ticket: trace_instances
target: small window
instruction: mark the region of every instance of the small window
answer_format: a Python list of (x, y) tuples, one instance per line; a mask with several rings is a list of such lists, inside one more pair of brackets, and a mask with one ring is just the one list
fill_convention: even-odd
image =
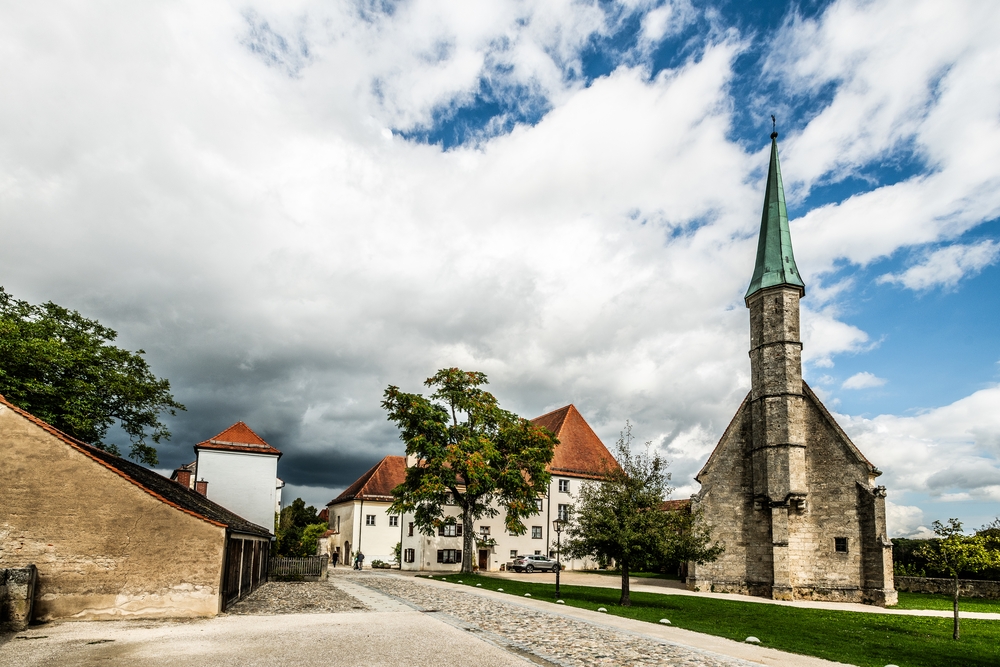
[(490, 536), (490, 526), (483, 525), (481, 526), (480, 527), (480, 535), (484, 537), (486, 537)]
[(551, 559), (555, 559), (556, 557), (556, 551), (554, 550), (550, 550), (549, 552), (549, 556), (547, 556)]
[(569, 504), (559, 504), (557, 514), (558, 519), (562, 521), (568, 521), (569, 517)]
[(408, 548), (404, 550), (404, 562), (411, 563), (415, 562), (415, 550), (412, 548)]
[(570, 493), (570, 481), (567, 479), (559, 479), (558, 486), (559, 492), (566, 493)]
[(839, 552), (848, 553), (848, 537), (835, 537), (835, 551)]
[(389, 526), (392, 527), (398, 527), (399, 525), (399, 516), (397, 515), (390, 515), (389, 518)]
[(518, 553), (519, 552), (515, 549), (511, 549), (513, 550), (510, 550), (510, 558), (512, 559), (517, 557)]
[(340, 530), (340, 523), (341, 519), (340, 515), (337, 515), (336, 520), (336, 530), (339, 534)]
[(536, 556), (540, 556), (541, 554), (541, 550), (535, 550), (534, 555)]
[(408, 536), (413, 536), (414, 534), (414, 523), (409, 521), (408, 526)]
[(531, 526), (531, 535), (533, 539), (542, 539), (542, 526)]
[(439, 536), (450, 537), (462, 537), (462, 526), (454, 523), (447, 523), (439, 527)]
[(539, 498), (540, 499), (535, 499), (535, 501), (536, 511), (540, 513), (541, 512), (543, 511), (543, 499)]
[(437, 551), (437, 562), (448, 564), (461, 563), (462, 559), (462, 551), (455, 549), (441, 549)]
[(370, 514), (366, 516), (366, 525), (369, 526), (375, 526), (376, 524), (376, 515)]

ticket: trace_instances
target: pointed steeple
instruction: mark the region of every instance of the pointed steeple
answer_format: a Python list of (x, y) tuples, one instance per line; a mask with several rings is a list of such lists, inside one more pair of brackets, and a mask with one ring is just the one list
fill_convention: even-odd
[(795, 263), (790, 235), (777, 149), (777, 132), (771, 132), (771, 152), (756, 260), (752, 279), (745, 296), (746, 299), (765, 288), (781, 285), (798, 287), (804, 295), (805, 287)]

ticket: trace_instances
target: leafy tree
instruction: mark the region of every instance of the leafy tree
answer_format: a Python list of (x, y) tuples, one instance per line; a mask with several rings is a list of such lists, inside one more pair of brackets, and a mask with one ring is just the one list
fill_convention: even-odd
[(307, 525), (302, 532), (302, 536), (298, 555), (305, 556), (312, 556), (317, 554), (318, 548), (318, 541), (328, 529), (328, 524), (324, 522)]
[(959, 603), (959, 594), (960, 590), (959, 575), (964, 571), (977, 571), (1000, 564), (1000, 552), (989, 549), (990, 538), (980, 534), (968, 536), (963, 533), (962, 523), (955, 518), (949, 518), (947, 526), (936, 520), (931, 526), (938, 537), (921, 547), (920, 552), (930, 566), (939, 571), (945, 572), (954, 579), (953, 604), (954, 616), (953, 639), (958, 640), (960, 636)]
[(551, 460), (558, 440), (545, 429), (499, 407), (495, 397), (479, 387), (488, 383), (485, 374), (451, 368), (440, 370), (424, 383), (435, 390), (430, 398), (400, 391), (398, 387), (388, 386), (381, 406), (388, 412), (388, 419), (397, 424), (408, 455), (416, 458), (417, 464), (407, 468), (405, 481), (393, 490), (394, 500), (389, 512), (414, 514), (414, 525), (427, 535), (450, 520), (445, 515), (446, 504), (457, 504), (463, 529), (462, 572), (472, 573), (473, 525), (478, 518), (497, 516), (496, 503), (506, 509), (506, 528), (516, 535), (527, 531), (521, 520), (536, 513), (535, 499), (546, 492), (550, 479), (546, 466)]
[(402, 552), (402, 547), (401, 542), (397, 542), (393, 549), (393, 554), (394, 562), (397, 566), (401, 566), (402, 558), (401, 556)]
[(106, 440), (109, 428), (117, 422), (130, 439), (129, 458), (148, 465), (157, 465), (157, 451), (147, 440), (157, 443), (170, 438), (170, 432), (158, 416), (165, 411), (172, 415), (185, 408), (171, 394), (169, 381), (155, 376), (142, 356), (144, 351), (131, 352), (111, 345), (118, 335), (115, 331), (81, 315), (51, 302), (38, 306), (16, 299), (0, 287), (0, 391), (9, 401), (72, 436), (119, 456), (121, 452), (115, 444)]
[(328, 529), (328, 525), (318, 519), (318, 514), (315, 506), (306, 506), (304, 501), (300, 498), (296, 498), (292, 503), (281, 510), (276, 534), (277, 550), (277, 555), (296, 557), (316, 555), (318, 537)]
[(666, 471), (667, 463), (656, 453), (650, 454), (650, 443), (646, 443), (646, 453), (632, 453), (631, 423), (627, 423), (617, 442), (615, 455), (618, 465), (605, 471), (603, 481), (589, 482), (582, 487), (572, 508), (571, 521), (568, 531), (567, 552), (574, 557), (592, 556), (599, 560), (614, 560), (621, 571), (621, 605), (630, 606), (629, 574), (639, 567), (668, 560), (686, 560), (702, 563), (714, 560), (724, 550), (718, 545), (710, 545), (710, 530), (701, 523), (699, 515), (682, 512), (666, 512), (661, 509), (664, 501), (672, 490), (669, 486), (670, 474)]

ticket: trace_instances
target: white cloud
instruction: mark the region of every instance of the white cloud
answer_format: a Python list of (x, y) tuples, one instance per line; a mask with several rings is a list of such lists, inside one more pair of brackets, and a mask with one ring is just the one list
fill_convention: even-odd
[(818, 94), (821, 89), (832, 89), (832, 99), (800, 132), (785, 139), (782, 145), (783, 174), (790, 197), (801, 197), (816, 184), (838, 181), (850, 175), (864, 176), (867, 168), (900, 161), (928, 165), (910, 177), (811, 211), (792, 224), (796, 256), (809, 284), (816, 276), (832, 269), (838, 257), (863, 265), (905, 247), (947, 240), (1000, 213), (1000, 71), (993, 65), (1000, 57), (1000, 45), (995, 38), (995, 28), (1000, 22), (1000, 5), (970, 1), (944, 4), (931, 0), (840, 0), (815, 19), (793, 21), (775, 39), (767, 70), (787, 84), (789, 94)]
[(898, 505), (887, 499), (885, 504), (887, 531), (890, 537), (900, 537), (914, 539), (925, 539), (934, 536), (933, 532), (924, 525), (924, 512), (917, 506)]
[[(147, 349), (155, 371), (167, 377), (191, 411), (172, 422), (176, 443), (160, 449), (165, 465), (190, 460), (190, 444), (242, 418), (286, 451), (281, 474), (294, 490), (318, 501), (400, 444), (378, 405), (389, 382), (414, 390), (438, 367), (454, 364), (485, 370), (503, 404), (531, 417), (573, 401), (609, 444), (629, 417), (642, 429), (637, 438), (665, 443), (677, 485), (684, 490), (748, 390), (747, 315), (741, 299), (752, 269), (765, 153), (733, 141), (733, 61), (751, 47), (737, 32), (704, 35), (689, 62), (651, 78), (640, 54), (608, 76), (586, 83), (579, 75), (584, 47), (609, 31), (621, 12), (603, 3), (562, 0), (540, 3), (401, 2), (389, 13), (360, 12), (356, 3), (252, 3), (248, 8), (202, 3), (49, 6), (9, 4), (0, 22), (5, 103), (0, 106), (0, 259), (5, 287), (19, 297), (68, 305), (119, 329), (124, 346)], [(845, 322), (837, 305), (850, 286), (816, 279), (840, 257), (859, 263), (960, 233), (1000, 211), (995, 41), (979, 6), (947, 7), (948, 34), (926, 41), (921, 17), (944, 11), (934, 5), (837, 3), (821, 22), (795, 24), (790, 57), (771, 63), (799, 92), (838, 82), (833, 99), (797, 137), (782, 138), (783, 171), (792, 196), (910, 145), (933, 169), (793, 220), (797, 259), (810, 285), (802, 319), (806, 358), (812, 366), (831, 366), (836, 355), (873, 349), (867, 333)], [(988, 496), (996, 481), (971, 477), (949, 457), (955, 476), (928, 481), (942, 459), (932, 453), (941, 441), (963, 461), (991, 461), (1000, 446), (1000, 431), (982, 417), (992, 404), (961, 418), (924, 416), (851, 422), (863, 442), (872, 428), (888, 435), (871, 440), (872, 457), (898, 486)], [(485, 76), (504, 100), (550, 108), (537, 125), (484, 131), (479, 144), (443, 151), (386, 132), (419, 128), (473, 98)], [(643, 12), (646, 41), (664, 38), (689, 18), (685, 1), (657, 8), (632, 1)], [(854, 140), (853, 104), (875, 115), (864, 140)], [(903, 61), (902, 81), (883, 81), (879, 67), (895, 73)]]
[(863, 389), (883, 386), (888, 380), (880, 378), (869, 372), (860, 372), (853, 375), (846, 380), (841, 385), (843, 389)]
[(1000, 243), (988, 239), (975, 244), (954, 244), (925, 254), (918, 263), (899, 274), (886, 274), (878, 278), (878, 283), (891, 283), (900, 284), (912, 290), (926, 290), (938, 286), (953, 287), (964, 277), (975, 275), (984, 268), (996, 262), (1000, 255)]
[(928, 494), (933, 498), (953, 500), (965, 499), (954, 494), (967, 494), (969, 498), (980, 502), (1000, 499), (996, 492), (1000, 484), (1000, 388), (995, 386), (977, 392), (953, 403), (912, 416), (883, 415), (870, 419), (839, 415), (838, 420), (863, 452), (876, 466), (885, 471), (883, 483), (893, 492), (909, 491)]

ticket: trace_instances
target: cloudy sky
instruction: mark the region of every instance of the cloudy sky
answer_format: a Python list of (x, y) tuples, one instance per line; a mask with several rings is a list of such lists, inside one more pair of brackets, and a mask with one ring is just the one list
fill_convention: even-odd
[(285, 453), (278, 468), (291, 497), (322, 505), (384, 455), (402, 453), (402, 444), (378, 404), (389, 383), (414, 391), (439, 367), (484, 370), (502, 404), (529, 418), (573, 402), (609, 445), (628, 419), (671, 460), (679, 498), (698, 489), (692, 479), (749, 388), (748, 317), (742, 298), (752, 272), (772, 114), (776, 115), (794, 247), (808, 289), (802, 311), (806, 378), (884, 476), (893, 535), (919, 535), (932, 520), (958, 516), (972, 529), (1000, 514), (1000, 27), (1000, 4), (984, 1), (895, 0), (774, 2), (643, 0), (250, 2), (1, 3), (0, 8), (0, 284), (19, 298), (68, 306), (119, 330), (122, 346), (141, 349), (189, 410), (170, 421), (175, 437), (159, 451), (165, 469), (193, 460), (191, 445), (242, 419)]

